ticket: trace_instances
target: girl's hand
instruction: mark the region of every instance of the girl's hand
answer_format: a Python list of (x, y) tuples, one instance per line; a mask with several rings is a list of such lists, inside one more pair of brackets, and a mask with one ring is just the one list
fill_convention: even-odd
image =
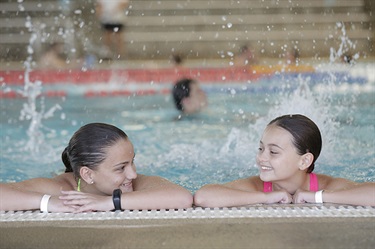
[(48, 212), (59, 213), (72, 213), (76, 212), (77, 208), (79, 208), (79, 206), (75, 205), (65, 205), (63, 200), (60, 200), (58, 196), (51, 196), (48, 203)]
[(63, 201), (64, 205), (72, 207), (77, 207), (75, 211), (77, 213), (81, 212), (104, 211), (109, 211), (114, 209), (114, 205), (112, 200), (112, 196), (106, 196), (90, 194), (76, 191), (61, 191), (62, 195), (58, 198)]
[(278, 203), (284, 204), (288, 204), (292, 202), (292, 197), (287, 191), (283, 190), (279, 191), (275, 191), (267, 193), (266, 194), (267, 201), (265, 203), (269, 204)]
[(295, 194), (293, 196), (293, 203), (297, 204), (306, 203), (315, 203), (315, 192), (305, 191), (303, 191), (297, 190)]

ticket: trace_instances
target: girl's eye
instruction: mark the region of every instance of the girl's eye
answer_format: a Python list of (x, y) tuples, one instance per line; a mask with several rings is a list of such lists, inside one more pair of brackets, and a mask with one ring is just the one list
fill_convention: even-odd
[(258, 150), (259, 151), (263, 151), (263, 148), (259, 147)]
[(270, 151), (272, 155), (273, 154), (279, 154), (275, 151)]
[(122, 166), (116, 170), (120, 171), (123, 171), (125, 168), (125, 166)]

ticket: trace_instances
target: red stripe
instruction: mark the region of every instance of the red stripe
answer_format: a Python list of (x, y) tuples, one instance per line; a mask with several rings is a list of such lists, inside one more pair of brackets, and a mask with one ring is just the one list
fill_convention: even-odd
[[(162, 83), (172, 84), (179, 79), (183, 77), (190, 77), (195, 79), (202, 83), (208, 82), (215, 83), (222, 83), (239, 82), (258, 79), (264, 75), (260, 73), (253, 73), (251, 68), (185, 68), (179, 69), (168, 68), (164, 69), (146, 69), (96, 70), (85, 71), (77, 70), (61, 70), (51, 71), (36, 70), (29, 73), (29, 80), (32, 82), (40, 81), (45, 85), (64, 83), (81, 84), (89, 84), (113, 82), (119, 84), (134, 83), (138, 84), (153, 83), (157, 84)], [(151, 85), (148, 89), (138, 89), (134, 91), (124, 90), (107, 90), (99, 91), (89, 90), (83, 94), (86, 97), (124, 96), (136, 95), (140, 96), (158, 94), (170, 94), (170, 89), (154, 90)], [(7, 86), (24, 85), (25, 71), (18, 71), (0, 71), (0, 84)], [(67, 92), (60, 90), (49, 90), (42, 93), (43, 96), (50, 97), (62, 97), (67, 96)], [(23, 98), (22, 95), (12, 90), (13, 91), (0, 91), (0, 98)]]
[(41, 94), (48, 97), (63, 97), (67, 96), (66, 92), (64, 91), (47, 91)]
[[(0, 98), (25, 98), (23, 95), (15, 91), (0, 91)], [(62, 97), (67, 96), (67, 95), (65, 91), (60, 91), (61, 90), (57, 91), (48, 91), (44, 92), (39, 96), (52, 97)]]
[(118, 96), (133, 96), (131, 95), (138, 96), (142, 96), (160, 94), (165, 94), (170, 93), (170, 89), (164, 89), (159, 91), (152, 89), (140, 89), (142, 90), (131, 91), (127, 90), (123, 90), (105, 91), (106, 90), (98, 91), (94, 91), (90, 90), (84, 93), (85, 98), (86, 97), (99, 97)]
[[(255, 73), (249, 68), (193, 68), (177, 69), (169, 68), (167, 69), (148, 69), (96, 70), (85, 71), (77, 70), (62, 70), (50, 71), (36, 70), (29, 73), (29, 78), (31, 82), (40, 81), (44, 84), (69, 83), (78, 84), (104, 83), (109, 82), (124, 83), (128, 82), (137, 83), (172, 83), (182, 77), (191, 77), (196, 79), (203, 83), (208, 82), (216, 83), (253, 80), (257, 79), (263, 75), (262, 73)], [(0, 83), (10, 85), (20, 85), (24, 84), (25, 72), (23, 71), (0, 71)]]
[(22, 97), (21, 94), (18, 93), (14, 91), (9, 91), (3, 92), (5, 91), (0, 91), (0, 98), (20, 98)]

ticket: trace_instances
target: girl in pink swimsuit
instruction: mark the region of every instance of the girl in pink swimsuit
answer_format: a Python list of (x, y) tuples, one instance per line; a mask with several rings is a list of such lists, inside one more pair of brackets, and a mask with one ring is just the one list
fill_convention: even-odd
[(209, 184), (204, 186), (195, 193), (194, 202), (195, 206), (210, 207), (224, 207), (241, 206), (262, 203), (321, 203), (325, 202), (343, 204), (375, 206), (375, 182), (359, 183), (340, 178), (336, 178), (326, 175), (313, 173), (315, 163), (321, 152), (322, 142), (321, 134), (316, 124), (308, 118), (301, 114), (281, 116), (273, 120), (267, 125), (261, 138), (256, 160), (259, 170), (259, 175), (237, 180), (224, 184)]

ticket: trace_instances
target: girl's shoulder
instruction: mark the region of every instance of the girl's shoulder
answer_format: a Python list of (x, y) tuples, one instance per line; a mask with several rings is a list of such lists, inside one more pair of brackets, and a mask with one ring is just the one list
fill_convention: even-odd
[(73, 174), (73, 173), (68, 172), (70, 173), (64, 173), (56, 176), (52, 179), (59, 183), (67, 186), (73, 189), (76, 187), (77, 183), (77, 182)]
[(136, 179), (133, 180), (133, 187), (135, 191), (141, 190), (144, 189), (156, 187), (161, 185), (172, 184), (174, 184), (173, 183), (164, 178), (163, 178), (159, 176), (138, 174)]
[(344, 178), (334, 177), (328, 175), (322, 174), (315, 174), (318, 176), (319, 182), (319, 188), (322, 189), (326, 189), (333, 190), (342, 189), (356, 184), (356, 183), (350, 180)]
[(259, 191), (263, 190), (263, 182), (260, 178), (259, 176), (252, 176), (250, 177), (244, 178), (233, 181), (225, 184), (226, 185), (229, 187), (230, 187), (247, 191)]

